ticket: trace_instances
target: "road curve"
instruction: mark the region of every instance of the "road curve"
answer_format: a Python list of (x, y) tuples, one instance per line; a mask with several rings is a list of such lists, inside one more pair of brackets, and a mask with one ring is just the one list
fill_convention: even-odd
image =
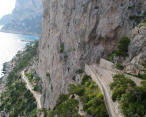
[(122, 115), (120, 113), (116, 112), (115, 108), (116, 108), (114, 105), (108, 90), (110, 88), (108, 87), (107, 86), (105, 82), (103, 82), (103, 81), (98, 73), (94, 70), (92, 66), (90, 66), (86, 65), (85, 68), (85, 72), (92, 77), (92, 80), (96, 82), (101, 90), (103, 94), (106, 107), (109, 114), (109, 117), (122, 117)]
[(33, 90), (33, 87), (26, 76), (25, 75), (24, 71), (22, 71), (21, 74), (22, 79), (23, 79), (26, 84), (26, 88), (31, 92), (36, 100), (37, 104), (37, 108), (40, 109), (42, 108), (41, 103), (41, 94), (40, 94), (37, 92)]
[(103, 59), (101, 59), (100, 64), (86, 65), (85, 66), (85, 71), (87, 74), (91, 76), (92, 80), (96, 82), (101, 90), (101, 91), (103, 94), (106, 107), (109, 114), (109, 117), (123, 117), (123, 116), (120, 111), (118, 104), (118, 103), (113, 102), (112, 97), (111, 99), (112, 93), (109, 86), (111, 82), (112, 83), (113, 82), (113, 78), (112, 78), (115, 73), (116, 75), (116, 73), (113, 69), (113, 64)]
[[(113, 75), (117, 74), (118, 73), (123, 73), (123, 72), (118, 70), (114, 68), (114, 64), (104, 59), (101, 59), (99, 64), (87, 65), (85, 65), (85, 72), (89, 75), (91, 76), (92, 80), (96, 82), (101, 90), (103, 94), (106, 107), (110, 117), (124, 117), (121, 113), (121, 111), (119, 107), (119, 104), (117, 102), (113, 102), (112, 97), (111, 99), (112, 94), (112, 90), (111, 92), (109, 85), (113, 82)], [(135, 77), (125, 74), (125, 76), (126, 76), (135, 82), (137, 86), (140, 86), (142, 80), (139, 79)]]

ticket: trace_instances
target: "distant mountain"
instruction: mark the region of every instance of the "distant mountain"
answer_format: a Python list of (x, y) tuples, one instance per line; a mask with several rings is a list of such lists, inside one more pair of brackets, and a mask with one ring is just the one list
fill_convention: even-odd
[(4, 25), (9, 23), (11, 20), (11, 14), (10, 14), (3, 16), (0, 20), (0, 25)]
[(1, 30), (1, 31), (15, 33), (25, 34), (36, 35), (40, 35), (42, 27), (42, 13), (43, 9), (42, 2), (41, 0), (16, 0), (16, 3), (15, 8), (12, 13), (13, 14), (5, 16), (1, 19), (8, 19), (3, 21), (5, 22), (0, 21), (4, 24), (4, 25), (2, 29)]

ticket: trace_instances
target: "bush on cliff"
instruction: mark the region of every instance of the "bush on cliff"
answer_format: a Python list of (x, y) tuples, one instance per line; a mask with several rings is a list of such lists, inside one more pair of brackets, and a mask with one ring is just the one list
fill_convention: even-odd
[(98, 87), (95, 82), (93, 82), (90, 76), (86, 75), (85, 75), (82, 80), (81, 83), (75, 85), (73, 84), (69, 85), (69, 86), (68, 90), (70, 94), (75, 94), (79, 96), (81, 101), (82, 101), (83, 105), (83, 107), (84, 111), (85, 111), (90, 115), (96, 117), (108, 117), (108, 115), (104, 102), (103, 96), (100, 91)]
[(119, 74), (114, 76), (114, 80), (111, 84), (110, 86), (113, 91), (113, 93), (112, 97), (114, 101), (117, 100), (120, 102), (120, 106), (124, 115), (126, 116), (124, 117), (144, 117), (146, 114), (146, 87), (145, 82), (142, 82), (142, 86), (138, 87), (132, 80), (126, 77), (122, 74)]
[(126, 57), (128, 54), (128, 47), (130, 43), (130, 39), (127, 37), (122, 37), (120, 41), (119, 40), (118, 48), (116, 52), (116, 55), (119, 56)]
[(81, 117), (78, 113), (79, 107), (78, 106), (79, 102), (75, 99), (67, 98), (61, 102), (56, 105), (55, 109), (49, 112), (49, 117), (56, 117), (57, 114), (57, 117)]

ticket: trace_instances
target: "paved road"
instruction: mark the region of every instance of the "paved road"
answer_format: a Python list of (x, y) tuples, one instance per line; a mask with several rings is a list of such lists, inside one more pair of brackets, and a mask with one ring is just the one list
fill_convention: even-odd
[(111, 97), (112, 95), (112, 93), (109, 86), (110, 83), (114, 81), (113, 80), (112, 78), (115, 73), (112, 67), (114, 67), (112, 66), (114, 65), (109, 62), (103, 59), (101, 59), (100, 64), (96, 65), (97, 64), (91, 65), (85, 65), (85, 72), (92, 77), (92, 80), (96, 82), (101, 90), (103, 94), (106, 107), (110, 117), (123, 117), (121, 113), (120, 114), (120, 109), (118, 107), (117, 103), (115, 103), (113, 102)]
[[(103, 59), (101, 59), (100, 62), (100, 64), (86, 65), (85, 66), (85, 72), (92, 77), (92, 80), (96, 82), (101, 90), (103, 94), (106, 107), (110, 117), (123, 117), (123, 115), (122, 115), (120, 110), (119, 105), (117, 102), (113, 102), (112, 97), (111, 99), (112, 93), (109, 86), (113, 81), (113, 76), (118, 73), (122, 73), (121, 72), (115, 69), (113, 64), (110, 62)], [(128, 77), (134, 81), (135, 81), (135, 83), (139, 86), (141, 81), (140, 79), (127, 75), (126, 76)]]
[[(116, 111), (117, 109), (115, 108), (117, 108), (114, 104), (114, 103), (111, 98), (110, 91), (108, 90), (110, 90), (108, 85), (109, 85), (111, 81), (109, 80), (111, 80), (110, 76), (106, 77), (102, 76), (103, 75), (99, 73), (101, 72), (96, 70), (98, 69), (96, 69), (92, 66), (90, 66), (86, 65), (86, 70), (85, 70), (87, 74), (91, 76), (93, 81), (95, 81), (98, 85), (102, 92), (104, 96), (104, 99), (106, 107), (110, 117), (122, 117), (120, 113)], [(101, 71), (107, 75), (105, 71), (103, 70)], [(105, 79), (106, 78), (108, 79)]]
[(40, 109), (42, 108), (41, 103), (41, 99), (40, 101), (41, 97), (41, 96), (42, 95), (37, 92), (33, 90), (33, 87), (26, 76), (25, 75), (23, 70), (21, 73), (22, 78), (26, 84), (26, 87), (29, 91), (30, 89), (30, 91), (33, 95), (36, 100), (37, 104), (37, 108)]

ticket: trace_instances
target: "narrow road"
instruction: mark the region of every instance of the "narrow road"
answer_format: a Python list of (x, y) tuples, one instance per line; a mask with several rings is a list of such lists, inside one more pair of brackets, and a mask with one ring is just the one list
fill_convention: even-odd
[[(114, 68), (114, 64), (106, 60), (102, 59), (101, 59), (99, 64), (87, 65), (85, 65), (85, 72), (92, 77), (92, 80), (96, 82), (101, 90), (103, 94), (106, 107), (110, 117), (123, 117), (122, 113), (121, 115), (121, 109), (120, 111), (119, 104), (117, 102), (113, 102), (112, 97), (112, 91), (111, 91), (109, 86), (113, 81), (113, 76), (118, 73), (123, 73), (119, 71)], [(140, 79), (130, 76), (125, 74), (127, 77), (131, 79), (139, 86), (141, 81)]]
[[(111, 79), (111, 73), (109, 76), (105, 77), (102, 75), (105, 74), (107, 75), (105, 71), (104, 70), (100, 71), (99, 69), (99, 71), (95, 68), (96, 67), (91, 65), (91, 66), (86, 65), (85, 68), (87, 70), (85, 70), (87, 74), (91, 76), (93, 81), (95, 81), (97, 83), (103, 94), (106, 107), (109, 114), (109, 117), (122, 117), (122, 115), (120, 113), (112, 100), (111, 95), (109, 90), (110, 90), (109, 86), (110, 82), (109, 82)], [(104, 74), (101, 74), (102, 73)], [(105, 79), (106, 78), (108, 79)]]
[(41, 94), (33, 90), (33, 87), (26, 76), (25, 75), (24, 71), (22, 71), (21, 74), (22, 78), (26, 84), (26, 88), (31, 92), (36, 100), (37, 104), (37, 108), (40, 109), (42, 108), (41, 103)]

